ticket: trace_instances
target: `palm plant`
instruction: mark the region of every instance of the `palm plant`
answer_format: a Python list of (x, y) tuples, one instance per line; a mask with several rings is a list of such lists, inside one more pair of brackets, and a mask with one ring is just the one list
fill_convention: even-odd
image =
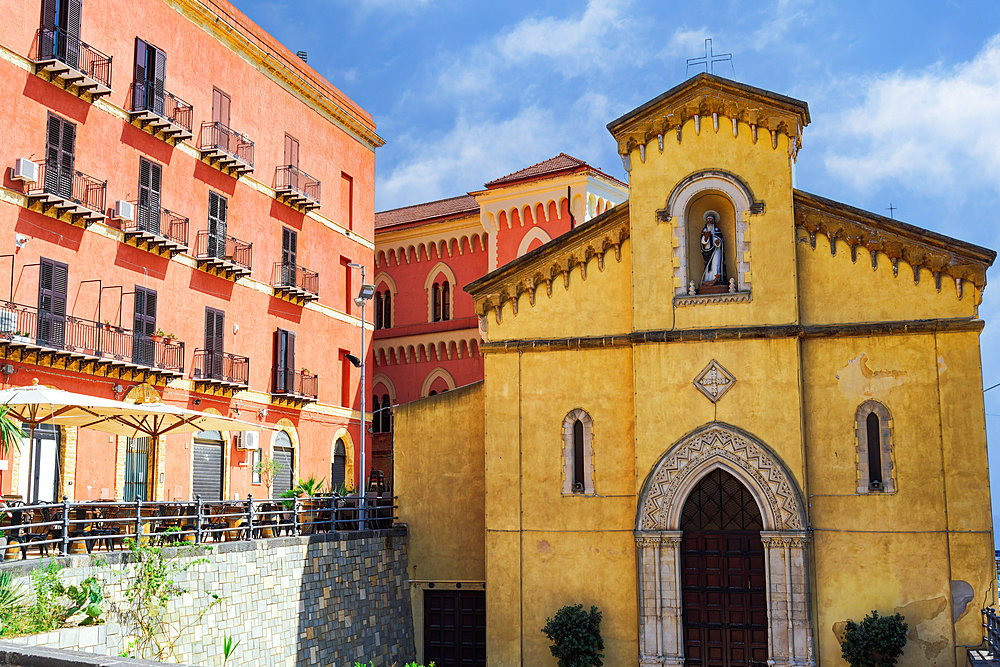
[(9, 415), (9, 406), (5, 404), (0, 406), (0, 450), (5, 457), (12, 448), (14, 452), (19, 452), (22, 435), (22, 431), (17, 422)]

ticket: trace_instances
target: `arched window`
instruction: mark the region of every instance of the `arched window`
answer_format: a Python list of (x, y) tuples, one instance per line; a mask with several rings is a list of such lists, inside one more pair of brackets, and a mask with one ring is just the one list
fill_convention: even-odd
[(441, 292), (441, 320), (446, 321), (450, 320), (450, 300), (451, 294), (450, 289), (450, 285), (448, 281), (444, 281)]
[(372, 403), (371, 407), (372, 413), (372, 427), (371, 429), (373, 433), (378, 433), (382, 432), (381, 427), (381, 406), (379, 397), (376, 395), (372, 397)]
[(435, 282), (432, 289), (433, 311), (433, 321), (436, 322), (441, 321), (441, 289), (439, 283)]
[(342, 438), (338, 438), (335, 445), (334, 455), (332, 464), (331, 479), (331, 488), (336, 491), (345, 485), (346, 475), (346, 448)]
[(857, 493), (895, 493), (892, 437), (893, 425), (891, 416), (886, 406), (874, 399), (861, 404), (856, 413), (857, 488)]
[(381, 407), (382, 405), (381, 414), (381, 432), (387, 433), (392, 431), (391, 419), (392, 411), (392, 407), (390, 398), (388, 394), (384, 394), (382, 398)]
[(589, 414), (581, 409), (575, 409), (565, 416), (563, 423), (563, 494), (594, 495), (592, 431), (593, 423)]
[(374, 299), (375, 323), (375, 328), (376, 330), (384, 328), (383, 315), (384, 308), (383, 301), (383, 295), (381, 291), (376, 291)]
[(383, 295), (383, 311), (382, 320), (383, 328), (387, 329), (392, 327), (392, 319), (391, 300), (392, 296), (390, 291), (386, 290)]

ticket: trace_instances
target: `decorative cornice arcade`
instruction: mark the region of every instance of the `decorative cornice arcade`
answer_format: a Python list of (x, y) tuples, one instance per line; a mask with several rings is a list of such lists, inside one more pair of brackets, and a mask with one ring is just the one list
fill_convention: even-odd
[(955, 279), (961, 297), (961, 281), (971, 281), (980, 291), (986, 285), (986, 271), (996, 258), (997, 252), (801, 191), (795, 190), (794, 195), (795, 225), (808, 232), (812, 247), (815, 248), (815, 233), (821, 233), (829, 239), (832, 254), (836, 254), (839, 240), (849, 246), (853, 259), (857, 262), (857, 249), (862, 246), (870, 255), (872, 268), (877, 270), (877, 255), (882, 252), (891, 260), (894, 275), (898, 275), (898, 263), (901, 259), (913, 268), (914, 281), (919, 283), (921, 269), (926, 269), (934, 275), (937, 287), (941, 288), (940, 278), (943, 273)]
[(545, 286), (548, 296), (552, 294), (553, 284), (561, 275), (564, 287), (568, 289), (572, 270), (579, 266), (582, 278), (586, 280), (588, 262), (596, 257), (599, 271), (604, 271), (606, 254), (613, 249), (616, 261), (622, 261), (621, 247), (630, 234), (628, 206), (628, 200), (619, 205), (466, 286), (465, 290), (473, 296), (477, 314), (484, 318), (492, 309), (500, 321), (502, 307), (510, 301), (516, 315), (518, 306), (518, 298), (526, 292), (533, 306), (538, 288)]
[(719, 132), (720, 116), (729, 119), (734, 136), (738, 135), (738, 123), (749, 125), (755, 144), (758, 137), (758, 128), (770, 132), (771, 148), (777, 148), (777, 134), (785, 134), (789, 139), (789, 150), (794, 156), (801, 146), (802, 129), (810, 122), (808, 107), (805, 102), (705, 73), (692, 78), (608, 124), (608, 129), (618, 142), (618, 153), (626, 159), (632, 150), (639, 148), (644, 160), (646, 144), (656, 140), (662, 153), (664, 137), (675, 131), (677, 141), (681, 142), (681, 129), (687, 121), (694, 120), (696, 133), (700, 133), (702, 121), (711, 122), (715, 132)]

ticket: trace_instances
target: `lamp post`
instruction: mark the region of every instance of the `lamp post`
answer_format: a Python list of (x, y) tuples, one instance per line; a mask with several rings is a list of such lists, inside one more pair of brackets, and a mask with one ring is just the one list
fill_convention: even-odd
[(365, 438), (366, 430), (365, 409), (366, 405), (365, 396), (365, 361), (366, 357), (365, 348), (365, 313), (366, 301), (374, 296), (375, 286), (365, 284), (366, 268), (363, 264), (349, 263), (348, 266), (361, 270), (361, 285), (358, 295), (354, 300), (355, 305), (361, 307), (361, 337), (360, 358), (351, 355), (347, 355), (348, 360), (356, 367), (361, 368), (360, 392), (361, 396), (360, 405), (361, 418), (360, 423), (360, 475), (362, 492), (360, 524), (359, 529), (366, 530), (364, 508), (366, 500), (366, 469)]

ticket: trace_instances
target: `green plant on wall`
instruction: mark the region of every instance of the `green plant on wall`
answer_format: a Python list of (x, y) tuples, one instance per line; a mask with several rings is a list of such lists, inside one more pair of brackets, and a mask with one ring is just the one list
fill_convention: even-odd
[(558, 660), (559, 667), (601, 667), (604, 645), (600, 631), (601, 613), (596, 606), (591, 606), (590, 612), (585, 612), (581, 603), (574, 606), (564, 606), (551, 618), (547, 618), (547, 623), (541, 630), (553, 643), (550, 647), (551, 652)]
[(197, 565), (207, 563), (207, 558), (197, 556), (211, 548), (205, 547), (180, 547), (167, 552), (163, 546), (128, 539), (125, 544), (130, 554), (118, 575), (122, 578), (123, 600), (119, 603), (111, 602), (111, 611), (126, 632), (127, 642), (119, 656), (150, 659), (159, 661), (178, 660), (175, 645), (192, 627), (198, 625), (207, 612), (223, 600), (215, 593), (205, 593), (207, 599), (191, 614), (187, 623), (167, 621), (168, 604), (191, 592), (176, 581), (181, 575)]
[(73, 625), (92, 625), (103, 623), (103, 589), (96, 577), (88, 577), (78, 585), (65, 586), (61, 579), (62, 568), (53, 559), (47, 566), (34, 569), (30, 575), (35, 600), (30, 605), (23, 591), (10, 572), (0, 572), (0, 636), (11, 636), (40, 633)]
[(0, 451), (5, 457), (10, 451), (19, 452), (22, 435), (22, 431), (18, 424), (10, 415), (8, 405), (4, 404), (0, 406)]
[(277, 473), (284, 469), (286, 465), (269, 457), (262, 456), (260, 460), (253, 467), (253, 472), (258, 475), (262, 483), (266, 489), (268, 498), (270, 498), (272, 485), (274, 477)]
[(853, 667), (894, 667), (906, 644), (908, 627), (902, 615), (897, 613), (892, 616), (881, 616), (875, 610), (859, 624), (852, 621), (847, 621), (842, 648), (842, 657)]

